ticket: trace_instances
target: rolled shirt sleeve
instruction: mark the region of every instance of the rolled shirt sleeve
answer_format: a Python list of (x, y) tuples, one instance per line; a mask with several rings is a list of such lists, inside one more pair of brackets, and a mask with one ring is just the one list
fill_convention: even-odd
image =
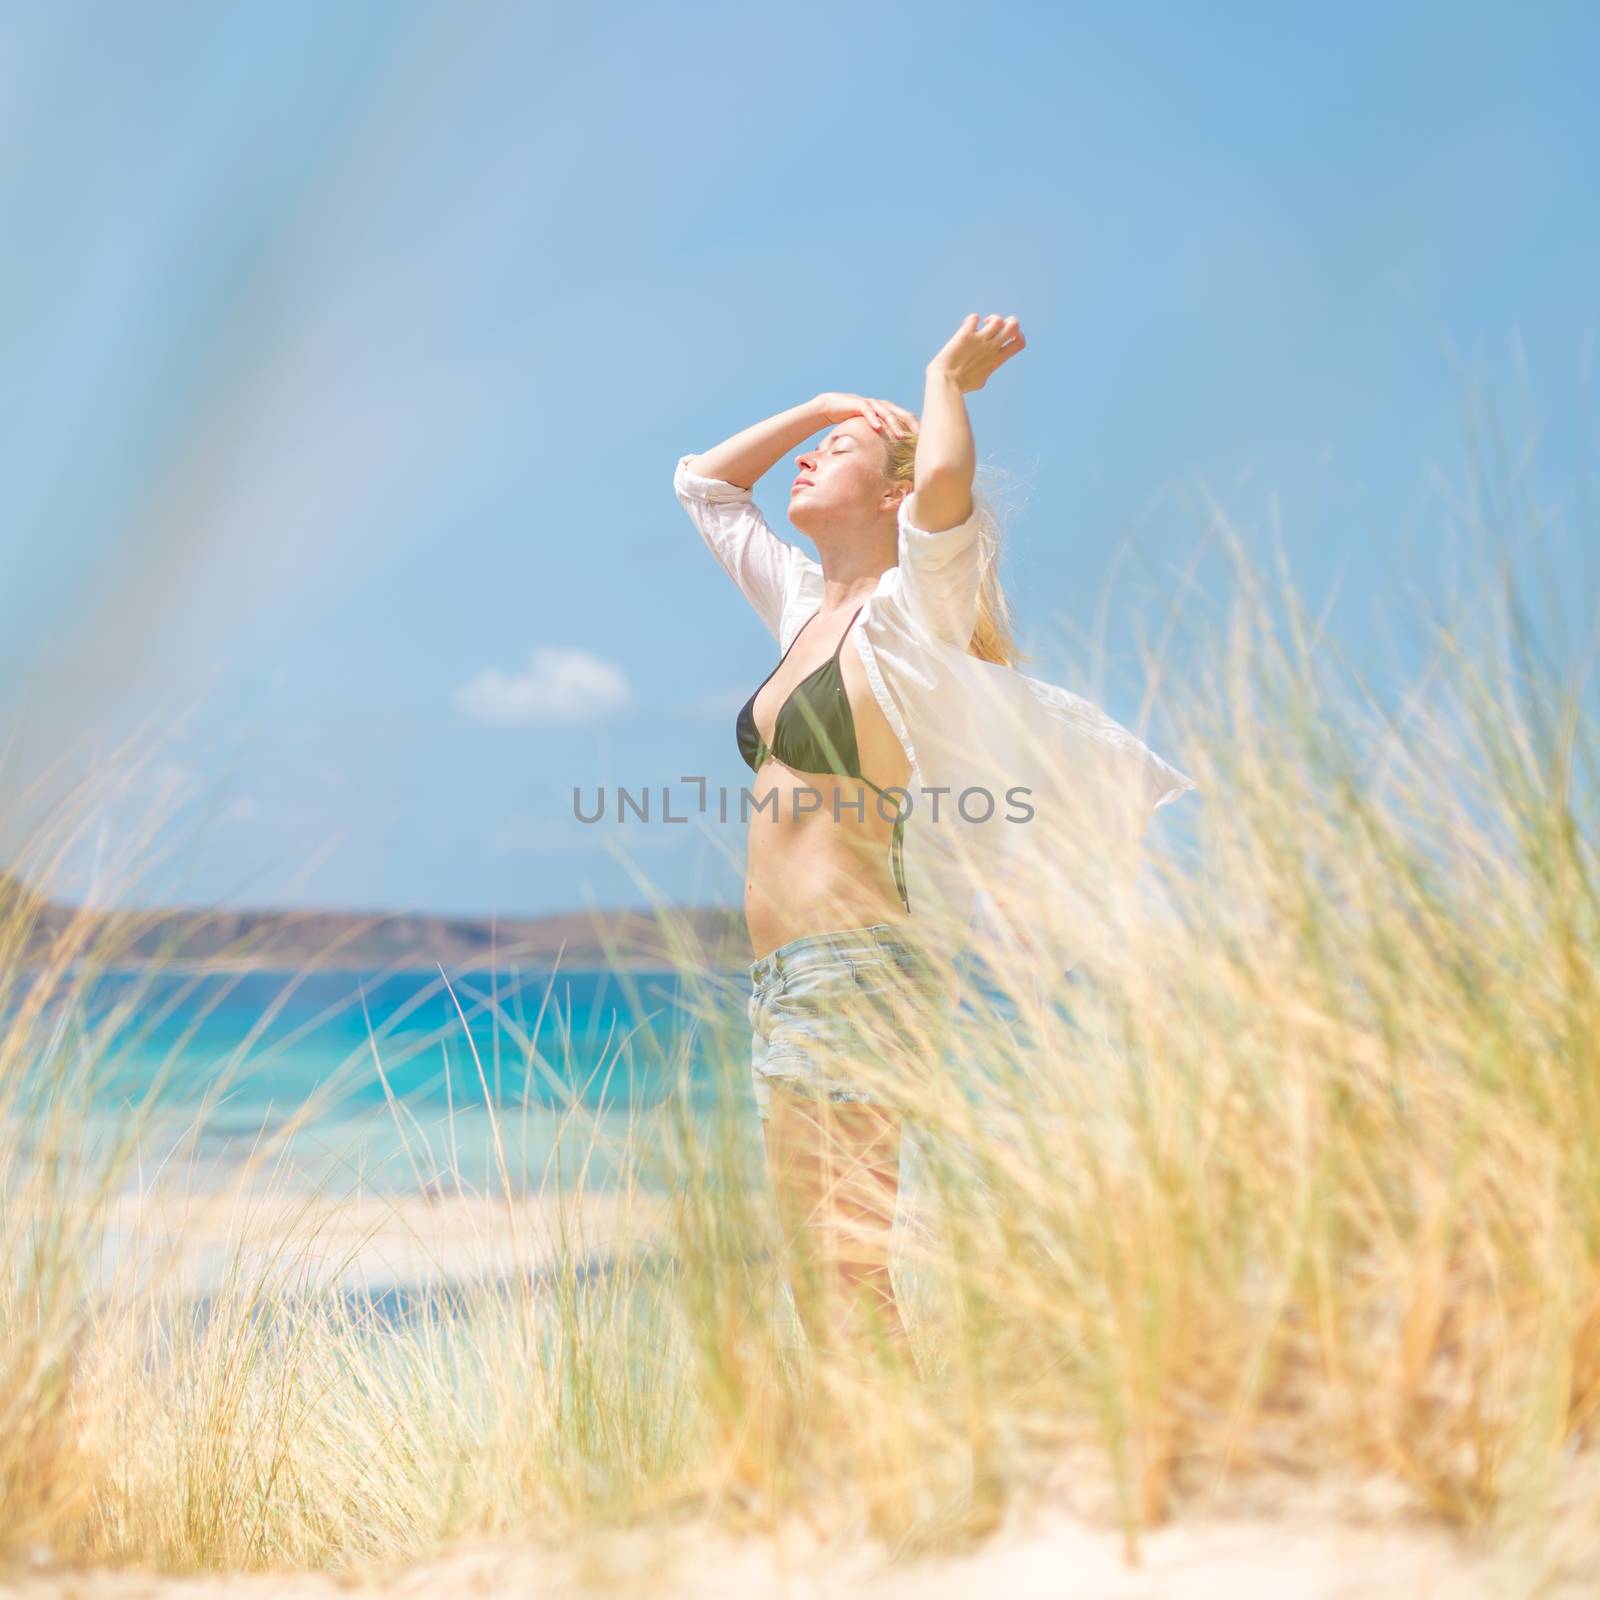
[(745, 596), (775, 639), (780, 638), (780, 624), (789, 591), (809, 558), (795, 546), (779, 538), (754, 501), (753, 490), (691, 472), (686, 465), (694, 453), (679, 458), (674, 475), (674, 491), (708, 547)]
[(901, 589), (907, 608), (931, 634), (966, 650), (977, 622), (978, 608), (981, 510), (975, 499), (973, 514), (962, 524), (936, 533), (919, 527), (914, 520), (915, 492), (901, 500), (898, 516)]

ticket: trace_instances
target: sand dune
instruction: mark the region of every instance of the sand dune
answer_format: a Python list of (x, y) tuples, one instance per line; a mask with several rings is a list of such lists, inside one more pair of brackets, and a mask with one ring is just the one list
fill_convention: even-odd
[(1570, 1574), (1539, 1587), (1559, 1552), (1513, 1558), (1477, 1552), (1457, 1536), (1418, 1521), (1399, 1521), (1373, 1504), (1384, 1496), (1350, 1489), (1307, 1493), (1269, 1513), (1244, 1506), (1178, 1521), (1143, 1536), (1137, 1565), (1127, 1563), (1121, 1533), (1049, 1507), (1020, 1511), (980, 1548), (961, 1556), (893, 1564), (879, 1545), (836, 1541), (831, 1551), (822, 1537), (796, 1524), (773, 1538), (735, 1538), (692, 1527), (602, 1536), (560, 1552), (528, 1540), (487, 1541), (405, 1569), (342, 1574), (168, 1577), (138, 1572), (83, 1571), (48, 1565), (15, 1572), (0, 1591), (23, 1600), (73, 1596), (77, 1600), (313, 1600), (360, 1591), (418, 1597), (662, 1596), (666, 1600), (745, 1600), (752, 1595), (804, 1600), (863, 1595), (878, 1600), (959, 1600), (975, 1595), (1004, 1595), (1006, 1600), (1367, 1600), (1502, 1600), (1539, 1593), (1543, 1600), (1588, 1600), (1600, 1582), (1600, 1561), (1591, 1549), (1586, 1563), (1565, 1552)]

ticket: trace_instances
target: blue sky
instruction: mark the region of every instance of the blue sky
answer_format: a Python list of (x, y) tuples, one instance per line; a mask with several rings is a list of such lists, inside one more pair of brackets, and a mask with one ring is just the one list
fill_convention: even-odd
[[(0, 258), (0, 716), (7, 755), (6, 855), (62, 783), (132, 747), (147, 754), (62, 863), (65, 893), (102, 885), (150, 808), (176, 808), (139, 899), (526, 913), (639, 899), (630, 871), (570, 815), (573, 784), (742, 783), (732, 715), (776, 660), (772, 642), (700, 543), (670, 491), (675, 458), (824, 389), (853, 389), (919, 407), (922, 367), (968, 311), (1017, 313), (1030, 346), (971, 401), (981, 458), (1009, 476), (1006, 579), (1035, 674), (1071, 684), (1132, 722), (1144, 685), (1141, 654), (1176, 600), (1197, 620), (1226, 607), (1226, 568), (1205, 545), (1213, 500), (1254, 549), (1280, 540), (1298, 587), (1363, 670), (1398, 683), (1416, 626), (1462, 556), (1469, 414), (1488, 403), (1515, 441), (1531, 436), (1564, 599), (1593, 600), (1593, 362), (1600, 315), (1600, 12), (1575, 6), (675, 8), (364, 4), (122, 5), (7, 6), (0, 72), (0, 182), (10, 246)], [(633, 868), (671, 898), (738, 900), (742, 830), (635, 829)], [(787, 536), (781, 469), (757, 496)], [(1089, 676), (1097, 626), (1106, 671)]]

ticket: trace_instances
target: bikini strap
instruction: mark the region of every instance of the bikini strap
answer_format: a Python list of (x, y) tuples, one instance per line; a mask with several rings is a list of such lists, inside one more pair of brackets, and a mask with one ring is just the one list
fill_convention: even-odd
[(864, 606), (864, 601), (863, 605), (858, 607), (844, 630), (842, 631), (834, 653), (834, 659), (837, 660), (842, 651), (844, 640)]
[[(902, 826), (910, 812), (903, 804), (897, 802), (895, 823), (896, 827)], [(887, 792), (861, 773), (859, 780), (871, 788), (880, 798)]]

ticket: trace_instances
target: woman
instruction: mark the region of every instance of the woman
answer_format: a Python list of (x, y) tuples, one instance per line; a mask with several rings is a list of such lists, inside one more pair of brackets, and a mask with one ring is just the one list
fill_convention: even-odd
[[(1035, 876), (1038, 862), (1019, 838), (976, 828), (967, 798), (1038, 768), (1038, 749), (1085, 730), (1097, 749), (1136, 757), (1141, 798), (1152, 808), (1193, 785), (1084, 700), (1016, 673), (992, 532), (974, 500), (975, 447), (964, 398), (1026, 346), (1016, 316), (969, 316), (927, 366), (922, 419), (887, 401), (827, 392), (678, 462), (674, 489), (705, 540), (783, 648), (780, 661), (737, 716), (738, 749), (753, 771), (745, 908), (752, 944), (753, 1071), (770, 1172), (797, 1258), (791, 1272), (797, 1306), (813, 1342), (868, 1321), (883, 1338), (904, 1338), (888, 1268), (899, 1173), (900, 1093), (933, 1063), (950, 1001), (947, 910), (960, 911), (973, 860), (994, 884)], [(785, 454), (826, 427), (825, 439), (796, 455), (788, 518), (817, 545), (817, 561), (778, 538), (754, 504), (751, 486)], [(947, 799), (945, 826), (918, 797), (918, 787)], [(957, 785), (964, 807), (958, 819), (948, 807)]]

